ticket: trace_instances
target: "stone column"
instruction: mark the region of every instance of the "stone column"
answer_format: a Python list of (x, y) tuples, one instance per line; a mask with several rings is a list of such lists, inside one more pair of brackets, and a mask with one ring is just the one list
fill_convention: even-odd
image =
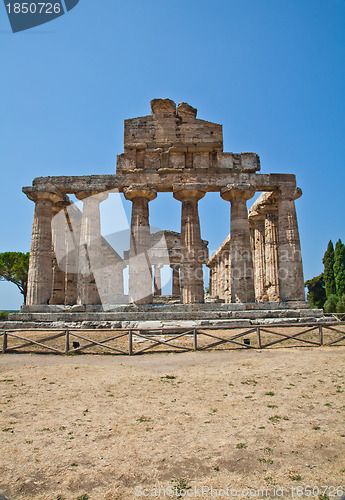
[(209, 276), (209, 292), (210, 296), (214, 295), (213, 292), (214, 285), (213, 282), (214, 278), (213, 273), (213, 267), (210, 267)]
[(221, 190), (221, 195), (223, 199), (231, 202), (231, 220), (230, 243), (231, 273), (231, 298), (232, 302), (246, 303), (255, 302), (253, 263), (250, 238), (250, 233), (246, 201), (254, 196), (255, 190), (252, 186), (245, 184), (243, 185), (229, 185)]
[(63, 268), (61, 268), (57, 259), (64, 255), (66, 250), (66, 222), (63, 204), (60, 203), (53, 206), (52, 235), (52, 254), (53, 258), (52, 271), (52, 287), (50, 303), (52, 305), (61, 304), (65, 304), (65, 273)]
[(225, 267), (226, 271), (225, 282), (225, 302), (230, 304), (231, 300), (231, 271), (230, 254), (229, 250), (226, 250), (225, 255)]
[(181, 292), (183, 303), (204, 303), (203, 274), (202, 262), (204, 261), (204, 254), (201, 237), (200, 226), (198, 211), (198, 201), (205, 196), (205, 190), (193, 190), (183, 189), (174, 191), (174, 198), (182, 202), (181, 221)]
[(266, 300), (269, 302), (279, 302), (280, 300), (279, 282), (278, 273), (278, 219), (277, 210), (266, 207), (265, 228), (265, 248), (266, 278), (265, 289), (266, 287)]
[(79, 264), (78, 277), (78, 305), (85, 305), (100, 304), (100, 298), (95, 278), (95, 273), (99, 272), (100, 286), (102, 283), (102, 277), (101, 272), (102, 264), (102, 260), (100, 212), (100, 203), (108, 198), (108, 193), (93, 191), (84, 191), (76, 193), (76, 197), (83, 202), (83, 210), (80, 229)]
[(35, 209), (32, 233), (30, 255), (28, 278), (28, 288), (26, 302), (27, 305), (45, 305), (49, 303), (51, 297), (52, 283), (52, 230), (51, 225), (53, 213), (53, 204), (62, 199), (53, 192), (31, 192), (26, 194), (29, 198), (35, 202)]
[(298, 226), (294, 200), (300, 197), (302, 193), (300, 189), (292, 187), (281, 187), (279, 190), (278, 204), (279, 242), (279, 279), (281, 299), (284, 301), (305, 301), (305, 296), (303, 270)]
[(162, 294), (161, 275), (161, 270), (163, 266), (155, 264), (154, 267), (154, 295), (157, 296), (161, 296)]
[(265, 216), (260, 214), (251, 214), (250, 220), (253, 225), (253, 259), (254, 279), (255, 297), (256, 301), (261, 302), (265, 301), (266, 270), (265, 257)]
[(172, 268), (172, 295), (175, 296), (180, 296), (181, 294), (180, 283), (180, 279), (179, 266), (177, 265), (173, 265), (169, 266)]
[(126, 198), (132, 202), (131, 231), (131, 237), (129, 257), (129, 301), (135, 304), (147, 304), (152, 303), (152, 269), (149, 256), (149, 252), (151, 245), (151, 238), (149, 220), (149, 202), (156, 198), (157, 194), (149, 188), (136, 188), (133, 187), (124, 189), (124, 194)]
[(82, 214), (75, 204), (71, 204), (70, 206), (65, 208), (65, 214), (67, 226), (66, 231), (66, 251), (65, 294), (65, 305), (75, 305), (78, 301), (78, 281), (79, 259), (80, 230), (81, 226)]

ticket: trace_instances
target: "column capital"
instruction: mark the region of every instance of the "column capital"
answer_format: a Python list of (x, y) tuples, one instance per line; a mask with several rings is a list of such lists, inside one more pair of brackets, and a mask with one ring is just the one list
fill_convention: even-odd
[(295, 200), (301, 197), (302, 196), (302, 192), (301, 188), (292, 186), (280, 186), (279, 190), (279, 194), (282, 198), (290, 200)]
[(223, 199), (230, 202), (239, 201), (246, 201), (254, 196), (256, 190), (252, 185), (248, 184), (229, 184), (221, 189), (220, 194)]
[(261, 213), (255, 210), (249, 210), (248, 213), (249, 223), (254, 223), (258, 221), (264, 221), (265, 219), (265, 213)]
[(198, 201), (204, 197), (206, 193), (206, 189), (197, 189), (175, 188), (173, 194), (174, 198), (178, 200), (179, 201), (193, 200), (197, 200)]
[(153, 200), (157, 197), (157, 193), (151, 188), (146, 186), (136, 185), (131, 185), (131, 186), (123, 188), (123, 193), (126, 199), (131, 201), (136, 198), (145, 198), (149, 200), (147, 201), (151, 201)]
[(48, 201), (54, 204), (61, 202), (65, 199), (64, 198), (60, 191), (52, 186), (52, 188), (48, 190), (42, 191), (44, 190), (37, 190), (36, 188), (32, 187), (27, 188), (23, 188), (23, 191), (32, 202), (33, 200), (36, 204), (39, 201)]
[(74, 193), (75, 195), (78, 200), (82, 201), (88, 198), (91, 198), (100, 203), (108, 198), (108, 192), (93, 190), (83, 190), (85, 191), (81, 191)]

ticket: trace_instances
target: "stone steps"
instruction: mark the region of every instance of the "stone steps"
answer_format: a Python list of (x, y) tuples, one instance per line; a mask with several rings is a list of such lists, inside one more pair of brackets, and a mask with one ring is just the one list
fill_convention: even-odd
[[(247, 326), (261, 324), (294, 323), (312, 323), (325, 320), (322, 310), (310, 309), (307, 303), (293, 303), (283, 304), (279, 303), (261, 304), (216, 304), (191, 304), (187, 305), (179, 304), (136, 306), (130, 305), (112, 306), (111, 310), (105, 311), (99, 306), (66, 306), (55, 306), (23, 307), (21, 313), (13, 313), (9, 315), (9, 321), (0, 323), (0, 329), (74, 328), (140, 328), (144, 329), (165, 328), (189, 328), (206, 326), (222, 327)], [(297, 305), (302, 305), (298, 309)]]
[(256, 310), (240, 311), (222, 310), (216, 311), (200, 310), (196, 310), (192, 312), (184, 310), (166, 311), (162, 314), (162, 311), (157, 310), (139, 311), (95, 312), (73, 313), (69, 312), (39, 313), (14, 313), (8, 318), (13, 321), (52, 322), (62, 321), (67, 322), (98, 321), (143, 321), (162, 320), (166, 321), (177, 320), (195, 320), (206, 319), (210, 320), (225, 319), (255, 319), (278, 318), (301, 318), (310, 317), (317, 318), (322, 317), (322, 311), (306, 309), (304, 310), (290, 310)]

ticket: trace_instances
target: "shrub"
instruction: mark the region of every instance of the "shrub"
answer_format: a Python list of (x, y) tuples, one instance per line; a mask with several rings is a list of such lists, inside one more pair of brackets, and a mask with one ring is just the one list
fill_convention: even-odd
[(327, 300), (324, 305), (324, 311), (327, 313), (332, 313), (336, 312), (337, 308), (337, 304), (339, 300), (338, 296), (333, 294), (329, 296), (329, 297)]
[(343, 294), (339, 299), (337, 304), (336, 307), (336, 312), (341, 313), (345, 313), (345, 294)]

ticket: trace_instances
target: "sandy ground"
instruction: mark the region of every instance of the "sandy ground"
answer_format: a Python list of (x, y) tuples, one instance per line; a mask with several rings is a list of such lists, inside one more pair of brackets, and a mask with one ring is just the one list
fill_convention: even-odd
[(61, 356), (37, 354), (7, 354), (0, 356), (0, 430), (1, 444), (0, 467), (0, 494), (11, 500), (31, 499), (44, 500), (108, 500), (144, 498), (191, 498), (282, 498), (308, 498), (309, 486), (314, 487), (311, 497), (324, 500), (341, 497), (340, 485), (345, 490), (345, 393), (345, 346), (328, 347), (281, 348), (264, 350), (237, 350), (143, 355), (134, 357), (89, 355)]

